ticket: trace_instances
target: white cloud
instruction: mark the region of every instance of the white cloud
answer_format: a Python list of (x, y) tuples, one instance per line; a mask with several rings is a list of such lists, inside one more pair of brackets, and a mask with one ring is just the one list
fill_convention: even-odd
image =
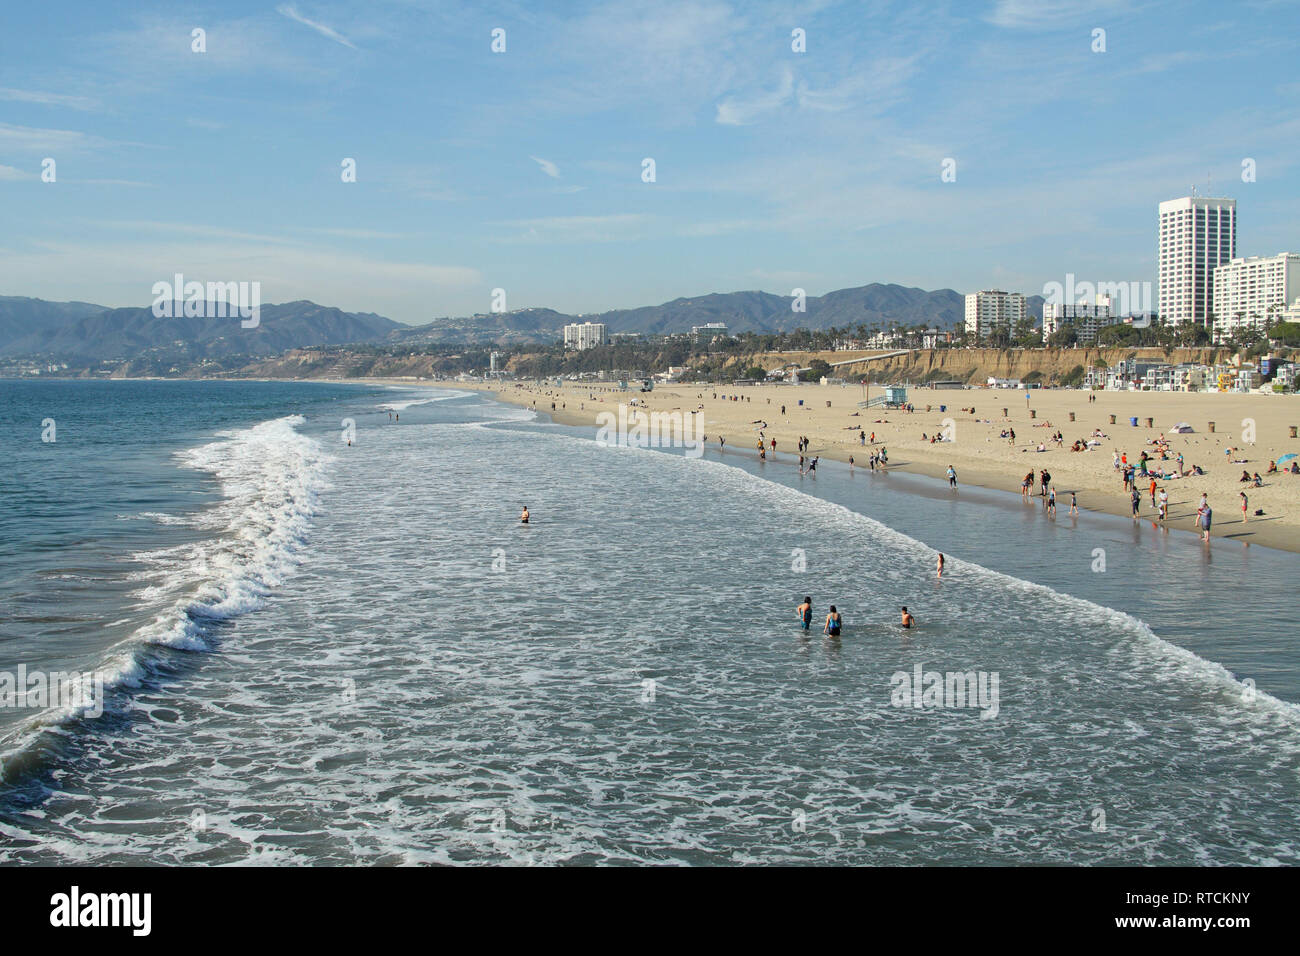
[(40, 91), (32, 91), (9, 88), (0, 88), (0, 100), (25, 102), (48, 106), (60, 106), (84, 111), (95, 110), (99, 105), (98, 101), (87, 97), (48, 93)]
[(0, 165), (0, 181), (16, 181), (32, 179), (36, 178), (36, 174), (31, 172), (24, 171), (11, 166), (4, 165)]
[(561, 175), (556, 164), (548, 160), (534, 156), (529, 157), (538, 164), (544, 173), (552, 178), (559, 179)]
[(311, 20), (301, 15), (292, 4), (282, 4), (276, 8), (277, 12), (286, 17), (304, 25), (333, 41), (354, 50), (358, 49), (350, 40), (327, 25)]
[(498, 241), (507, 242), (608, 242), (625, 241), (644, 237), (644, 227), (654, 218), (644, 214), (614, 214), (595, 216), (558, 216), (504, 221), (499, 224), (521, 230), (516, 235)]
[(997, 26), (1015, 29), (1045, 30), (1060, 29), (1095, 20), (1101, 16), (1112, 16), (1126, 11), (1130, 4), (1127, 0), (998, 0), (987, 20)]
[(794, 81), (793, 74), (789, 67), (782, 67), (779, 84), (774, 91), (756, 95), (747, 99), (728, 98), (717, 104), (715, 119), (717, 123), (725, 125), (745, 125), (753, 122), (764, 114), (776, 110), (790, 101), (794, 90)]
[(18, 151), (41, 152), (53, 154), (61, 150), (76, 150), (102, 147), (108, 145), (107, 141), (78, 131), (27, 127), (0, 123), (0, 147)]

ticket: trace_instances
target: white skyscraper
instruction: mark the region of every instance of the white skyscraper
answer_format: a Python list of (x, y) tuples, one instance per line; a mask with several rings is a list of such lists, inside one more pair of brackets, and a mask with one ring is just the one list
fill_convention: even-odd
[(987, 338), (995, 329), (1001, 328), (1010, 333), (1014, 332), (1017, 323), (1026, 318), (1026, 297), (1019, 293), (1009, 293), (997, 290), (986, 290), (965, 295), (965, 326), (966, 332), (981, 339)]
[(1219, 266), (1214, 270), (1212, 310), (1216, 320), (1214, 329), (1215, 341), (1232, 337), (1232, 333), (1243, 328), (1254, 328), (1264, 331), (1269, 324), (1284, 318), (1287, 308), (1298, 304), (1300, 297), (1300, 253), (1282, 253), (1277, 255), (1240, 258)]
[(1159, 203), (1158, 231), (1158, 312), (1164, 322), (1175, 325), (1191, 322), (1206, 324), (1213, 308), (1213, 272), (1216, 267), (1233, 259), (1236, 253), (1236, 200), (1191, 196)]

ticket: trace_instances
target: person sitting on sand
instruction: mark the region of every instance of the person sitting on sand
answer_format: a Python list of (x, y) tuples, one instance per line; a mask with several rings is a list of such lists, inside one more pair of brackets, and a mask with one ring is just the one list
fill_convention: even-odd
[(1242, 474), (1238, 482), (1245, 483), (1250, 482), (1252, 478), (1248, 471), (1243, 470)]
[(1278, 469), (1274, 460), (1270, 460), (1266, 473), (1269, 474), (1277, 473)]
[(1253, 476), (1253, 487), (1263, 487), (1263, 486), (1261, 477), (1257, 471)]
[(1300, 462), (1293, 461), (1289, 470), (1290, 473), (1294, 475), (1300, 475)]

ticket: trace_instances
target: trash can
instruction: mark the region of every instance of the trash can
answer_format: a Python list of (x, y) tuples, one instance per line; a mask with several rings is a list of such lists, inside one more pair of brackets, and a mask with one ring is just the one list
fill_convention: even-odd
[(805, 401), (801, 399), (797, 401), (799, 406), (803, 406)]
[(1138, 417), (1130, 417), (1129, 420), (1131, 426), (1136, 427), (1138, 424)]
[(1069, 421), (1074, 422), (1075, 420), (1075, 414), (1074, 412), (1070, 412), (1068, 413), (1069, 417)]
[(946, 412), (946, 405), (942, 404), (939, 406), (941, 414)]

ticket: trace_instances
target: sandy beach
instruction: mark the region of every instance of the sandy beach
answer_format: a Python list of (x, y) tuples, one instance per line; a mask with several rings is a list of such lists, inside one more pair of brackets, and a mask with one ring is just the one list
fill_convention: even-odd
[[(1168, 491), (1170, 530), (1195, 531), (1196, 507), (1203, 492), (1213, 509), (1213, 536), (1293, 551), (1300, 551), (1300, 475), (1266, 473), (1270, 461), (1300, 450), (1300, 439), (1290, 437), (1292, 425), (1300, 425), (1300, 400), (1297, 396), (1155, 392), (1092, 392), (1054, 389), (1023, 391), (1000, 389), (907, 389), (914, 412), (878, 407), (859, 409), (865, 391), (861, 385), (656, 386), (652, 392), (623, 390), (607, 385), (494, 384), (451, 387), (483, 388), (510, 403), (536, 408), (567, 424), (595, 425), (598, 413), (635, 401), (651, 412), (701, 411), (707, 443), (756, 454), (760, 422), (767, 440), (777, 439), (777, 461), (796, 451), (799, 436), (810, 439), (809, 454), (866, 468), (872, 447), (860, 445), (859, 432), (876, 435), (875, 449), (888, 448), (889, 467), (929, 475), (941, 481), (950, 463), (960, 482), (1019, 493), (1026, 472), (1048, 470), (1057, 493), (1059, 514), (1068, 512), (1071, 492), (1076, 490), (1080, 508), (1130, 517), (1132, 503), (1112, 460), (1116, 451), (1135, 464), (1144, 450), (1156, 459), (1150, 467), (1174, 471), (1181, 452), (1184, 471), (1198, 465), (1205, 473), (1156, 483)], [(1139, 476), (1140, 520), (1156, 521), (1146, 481)], [(1243, 470), (1260, 473), (1264, 486), (1256, 488), (1240, 482)], [(1154, 443), (1162, 434), (1168, 441), (1168, 460), (1162, 461)], [(1243, 522), (1239, 494), (1244, 489), (1249, 497), (1249, 519)], [(1094, 441), (1087, 451), (1070, 451), (1075, 440)], [(1195, 431), (1176, 435), (1171, 427), (1186, 422)], [(953, 440), (932, 443), (929, 437), (946, 432)], [(999, 436), (1014, 428), (1015, 442)], [(1064, 438), (1059, 446), (1051, 438), (1058, 430)], [(882, 394), (880, 386), (871, 386), (872, 399)]]

